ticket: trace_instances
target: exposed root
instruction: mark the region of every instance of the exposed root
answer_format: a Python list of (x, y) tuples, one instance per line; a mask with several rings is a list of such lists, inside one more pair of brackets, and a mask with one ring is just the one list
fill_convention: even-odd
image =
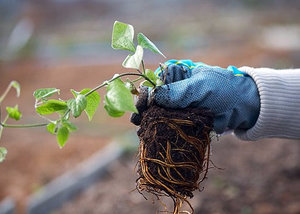
[(189, 205), (192, 214), (194, 211), (188, 199), (193, 197), (193, 191), (199, 189), (199, 185), (207, 176), (210, 160), (210, 141), (209, 134), (212, 129), (213, 116), (209, 111), (202, 109), (193, 109), (191, 108), (183, 110), (165, 109), (152, 105), (143, 115), (140, 131), (137, 132), (140, 138), (139, 154), (137, 188), (139, 191), (145, 191), (156, 195), (158, 198), (165, 195), (173, 199), (174, 205), (173, 214), (186, 213), (190, 213), (187, 211), (179, 211), (184, 202)]

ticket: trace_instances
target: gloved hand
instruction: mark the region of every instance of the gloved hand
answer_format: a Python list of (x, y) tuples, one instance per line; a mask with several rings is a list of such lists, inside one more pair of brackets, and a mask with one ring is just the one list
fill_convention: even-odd
[(256, 85), (250, 76), (244, 74), (231, 65), (228, 69), (223, 69), (215, 66), (211, 66), (201, 63), (194, 63), (189, 60), (180, 61), (172, 60), (167, 62), (168, 69), (162, 72), (156, 71), (161, 77), (165, 77), (165, 85), (156, 88), (154, 92), (154, 99), (157, 104), (169, 108), (184, 108), (189, 106), (194, 107), (200, 107), (209, 108), (215, 115), (214, 128), (217, 133), (222, 133), (227, 129), (250, 129), (255, 123), (259, 114), (260, 104), (258, 91)]

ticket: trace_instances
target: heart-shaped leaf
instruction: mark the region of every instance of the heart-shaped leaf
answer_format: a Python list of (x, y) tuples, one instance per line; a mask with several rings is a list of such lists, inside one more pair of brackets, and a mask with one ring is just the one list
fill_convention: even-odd
[(56, 93), (58, 93), (59, 95), (60, 90), (55, 88), (41, 88), (43, 89), (38, 89), (35, 91), (34, 91), (33, 95), (38, 102), (41, 99), (49, 97)]
[(105, 99), (105, 103), (104, 108), (108, 114), (109, 115), (112, 117), (120, 117), (124, 115), (125, 113), (125, 111), (119, 111), (113, 108), (112, 104), (109, 101), (106, 95)]
[(143, 58), (143, 49), (142, 47), (138, 45), (136, 49), (136, 52), (132, 55), (128, 55), (124, 61), (123, 60), (122, 66), (126, 68), (128, 68), (139, 69), (141, 62)]
[(151, 50), (153, 52), (161, 55), (165, 58), (166, 58), (164, 54), (157, 48), (155, 44), (146, 37), (143, 33), (139, 33), (137, 37), (138, 43), (138, 45), (142, 46), (144, 48)]
[(56, 124), (51, 122), (51, 123), (48, 124), (47, 127), (46, 126), (48, 132), (55, 135), (56, 133)]
[[(84, 110), (88, 117), (89, 121), (91, 121), (100, 103), (100, 97), (99, 93), (95, 91), (87, 96), (86, 95), (87, 105), (85, 109), (86, 110)], [(75, 98), (76, 98), (78, 94), (84, 95), (91, 91), (91, 89), (84, 89), (79, 92), (77, 92), (73, 90), (71, 90)]]
[(127, 88), (122, 80), (118, 78), (108, 84), (106, 97), (106, 101), (111, 108), (119, 112), (123, 112), (128, 111), (137, 113), (138, 112), (134, 104), (133, 98), (129, 89)]
[(58, 100), (49, 100), (47, 101), (41, 105), (37, 107), (36, 108), (36, 112), (42, 115), (48, 115), (53, 113), (56, 112), (64, 111), (68, 108), (66, 102)]
[(87, 100), (85, 96), (80, 94), (74, 99), (72, 99), (67, 102), (67, 105), (71, 111), (72, 115), (76, 118), (80, 116), (83, 110), (86, 108), (87, 104)]
[(112, 48), (117, 49), (121, 49), (128, 50), (132, 52), (135, 52), (135, 46), (133, 42), (134, 33), (134, 29), (133, 26), (128, 24), (117, 21), (116, 20), (113, 27), (112, 38)]
[(67, 127), (63, 126), (64, 127), (60, 127), (57, 132), (57, 139), (59, 147), (62, 148), (64, 147), (66, 142), (68, 139), (69, 135), (69, 131)]

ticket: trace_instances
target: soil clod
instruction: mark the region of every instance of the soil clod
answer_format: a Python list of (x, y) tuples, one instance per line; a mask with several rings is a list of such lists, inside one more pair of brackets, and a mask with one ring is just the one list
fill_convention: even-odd
[(174, 214), (180, 213), (179, 209), (184, 201), (190, 205), (193, 213), (193, 209), (187, 199), (193, 197), (193, 191), (199, 189), (199, 184), (205, 179), (208, 169), (209, 161), (210, 139), (209, 135), (213, 128), (213, 115), (209, 110), (196, 108), (177, 109), (167, 109), (159, 107), (155, 105), (151, 105), (142, 115), (141, 125), (138, 134), (140, 140), (138, 170), (139, 177), (137, 180), (137, 187), (139, 191), (146, 191), (154, 194), (158, 197), (166, 195), (172, 198), (174, 202)]

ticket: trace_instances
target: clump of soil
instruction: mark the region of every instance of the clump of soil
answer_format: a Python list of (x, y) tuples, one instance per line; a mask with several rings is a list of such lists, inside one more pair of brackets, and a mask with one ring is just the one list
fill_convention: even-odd
[(193, 191), (199, 189), (199, 185), (205, 178), (207, 174), (209, 162), (210, 143), (210, 139), (209, 135), (213, 128), (213, 115), (209, 110), (196, 108), (177, 109), (167, 109), (159, 107), (155, 105), (151, 105), (142, 115), (141, 125), (138, 134), (140, 141), (138, 167), (139, 178), (137, 180), (137, 187), (138, 191), (146, 191), (155, 194), (158, 198), (165, 195), (171, 197), (174, 203), (174, 209), (173, 213), (180, 213), (179, 209), (183, 202), (187, 202), (191, 208), (193, 213), (193, 209), (187, 198), (193, 198)]

